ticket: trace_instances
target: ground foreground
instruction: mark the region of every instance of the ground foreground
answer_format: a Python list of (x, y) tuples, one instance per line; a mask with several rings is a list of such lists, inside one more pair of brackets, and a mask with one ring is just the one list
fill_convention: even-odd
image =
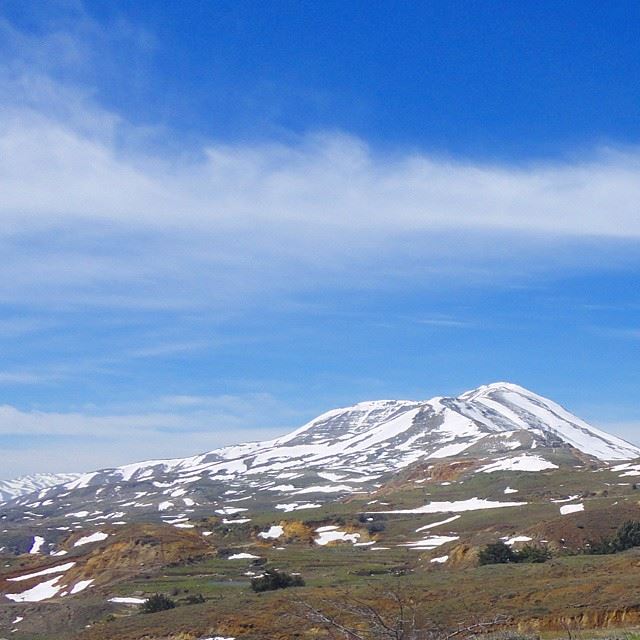
[[(610, 536), (625, 521), (640, 518), (633, 464), (621, 468), (578, 460), (572, 451), (540, 451), (549, 468), (519, 470), (518, 454), (495, 470), (481, 471), (483, 462), (466, 459), (412, 467), (369, 492), (314, 507), (286, 512), (265, 508), (233, 514), (198, 515), (173, 523), (130, 522), (96, 527), (85, 521), (71, 527), (49, 522), (51, 531), (60, 529), (60, 537), (47, 555), (39, 551), (38, 536), (34, 535), (29, 553), (3, 555), (0, 577), (0, 636), (24, 640), (133, 640), (163, 638), (311, 639), (332, 637), (327, 629), (327, 619), (360, 629), (362, 638), (413, 636), (374, 635), (366, 620), (373, 610), (385, 620), (396, 620), (398, 601), (430, 638), (441, 638), (465, 628), (455, 638), (483, 632), (574, 636), (593, 632), (627, 633), (640, 623), (640, 548), (611, 555), (587, 555), (589, 543)], [(478, 566), (478, 550), (500, 539), (516, 550), (528, 544), (549, 550), (553, 558), (545, 563)], [(305, 586), (255, 593), (250, 581), (270, 568), (303, 577)], [(143, 615), (137, 603), (156, 593), (167, 595), (177, 606), (172, 609)], [(9, 524), (3, 535), (6, 542), (26, 536), (24, 525), (14, 531)]]

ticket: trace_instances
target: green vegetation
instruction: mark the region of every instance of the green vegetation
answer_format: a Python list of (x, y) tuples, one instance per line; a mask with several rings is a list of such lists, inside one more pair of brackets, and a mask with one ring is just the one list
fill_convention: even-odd
[(582, 552), (592, 555), (604, 555), (617, 553), (640, 546), (640, 521), (634, 520), (629, 520), (622, 524), (618, 529), (614, 536), (607, 538), (602, 538), (598, 541), (589, 541)]
[(501, 564), (515, 562), (515, 555), (512, 549), (503, 542), (499, 542), (491, 543), (485, 546), (479, 553), (478, 560), (480, 565)]
[(256, 577), (251, 580), (251, 587), (253, 591), (258, 592), (269, 591), (291, 587), (305, 586), (305, 583), (300, 575), (292, 575), (285, 572), (272, 569), (267, 569), (262, 575)]
[(516, 558), (516, 562), (525, 563), (543, 563), (551, 559), (551, 553), (547, 548), (533, 545), (525, 545), (524, 547), (515, 553)]
[(514, 563), (543, 563), (552, 558), (548, 549), (532, 545), (525, 545), (521, 550), (517, 551), (512, 550), (508, 545), (500, 541), (485, 546), (479, 553), (478, 559), (480, 565), (484, 565)]
[(175, 602), (164, 594), (156, 593), (148, 598), (145, 602), (140, 605), (140, 612), (145, 614), (168, 610), (175, 608), (176, 606)]

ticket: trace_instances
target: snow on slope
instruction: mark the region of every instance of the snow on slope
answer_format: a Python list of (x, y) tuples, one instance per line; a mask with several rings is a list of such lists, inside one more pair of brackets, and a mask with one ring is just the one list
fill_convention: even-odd
[(477, 472), (492, 473), (500, 471), (519, 471), (538, 472), (551, 469), (558, 469), (558, 466), (537, 455), (528, 455), (524, 454), (522, 455), (501, 459), (493, 463), (481, 467)]
[[(82, 519), (77, 508), (85, 501), (92, 502), (92, 521), (97, 526), (121, 517), (122, 512), (146, 510), (163, 519), (182, 518), (200, 504), (202, 493), (197, 493), (199, 487), (207, 486), (208, 504), (203, 506), (225, 516), (245, 509), (229, 503), (256, 498), (286, 510), (316, 507), (321, 502), (362, 490), (370, 490), (384, 474), (396, 472), (417, 461), (464, 455), (483, 457), (510, 454), (495, 467), (488, 465), (484, 470), (539, 471), (555, 467), (540, 455), (540, 448), (573, 446), (586, 454), (607, 461), (640, 458), (640, 448), (592, 427), (555, 403), (514, 384), (495, 383), (480, 387), (454, 398), (439, 397), (424, 401), (380, 400), (329, 411), (289, 434), (274, 440), (236, 445), (183, 459), (155, 460), (84, 474), (63, 485), (32, 495), (12, 502), (18, 508), (34, 508), (52, 501), (65, 510), (65, 516)], [(304, 495), (310, 502), (290, 502)], [(41, 517), (47, 517), (52, 510), (43, 509)], [(524, 453), (537, 448), (535, 455)]]
[(461, 395), (460, 400), (469, 401), (491, 409), (516, 424), (520, 424), (534, 433), (556, 436), (560, 440), (573, 446), (583, 452), (603, 460), (626, 460), (638, 457), (640, 449), (618, 437), (597, 429), (578, 418), (556, 403), (514, 384), (506, 383), (493, 383)]
[(0, 503), (11, 500), (20, 496), (31, 493), (35, 491), (71, 481), (80, 476), (80, 474), (68, 473), (54, 474), (42, 473), (19, 477), (18, 479), (0, 481)]
[[(423, 402), (386, 400), (360, 403), (351, 407), (333, 410), (322, 415), (290, 434), (271, 441), (248, 443), (215, 450), (209, 453), (184, 459), (148, 461), (114, 469), (110, 472), (121, 481), (151, 477), (158, 470), (180, 474), (206, 472), (222, 476), (253, 475), (290, 469), (299, 465), (322, 467), (325, 472), (337, 468), (342, 473), (351, 470), (351, 477), (343, 477), (343, 483), (357, 482), (357, 471), (366, 466), (367, 473), (383, 472), (404, 467), (418, 459), (439, 458), (460, 454), (489, 436), (503, 435), (510, 437), (519, 432), (527, 432), (541, 443), (570, 444), (585, 453), (604, 460), (628, 460), (640, 456), (640, 448), (590, 426), (555, 403), (515, 385), (507, 383), (493, 383), (463, 394), (457, 398), (436, 398)], [(87, 486), (96, 478), (96, 474), (87, 474), (67, 487), (71, 489)], [(351, 469), (344, 469), (347, 462)]]

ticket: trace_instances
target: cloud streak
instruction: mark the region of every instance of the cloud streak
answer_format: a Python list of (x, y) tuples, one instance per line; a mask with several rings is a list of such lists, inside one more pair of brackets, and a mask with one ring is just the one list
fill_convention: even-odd
[(514, 166), (433, 155), (419, 150), (373, 148), (366, 141), (343, 132), (312, 132), (290, 140), (232, 143), (210, 140), (178, 144), (182, 132), (131, 123), (124, 114), (105, 108), (96, 97), (100, 73), (114, 72), (103, 68), (104, 51), (129, 47), (146, 54), (154, 48), (153, 37), (128, 24), (98, 25), (78, 5), (54, 26), (44, 25), (37, 39), (0, 20), (5, 46), (0, 74), (0, 267), (6, 276), (0, 284), (0, 302), (65, 306), (87, 305), (168, 309), (199, 306), (225, 308), (317, 289), (399, 286), (409, 282), (444, 284), (526, 279), (533, 273), (570, 266), (584, 268), (594, 262), (620, 263), (640, 239), (640, 150), (603, 148), (577, 158)]
[(45, 471), (66, 470), (86, 470), (109, 467), (144, 459), (185, 456), (240, 442), (267, 439), (287, 432), (301, 421), (300, 414), (265, 392), (206, 396), (168, 396), (160, 398), (146, 406), (99, 414), (88, 411), (62, 412), (35, 410), (23, 410), (11, 405), (0, 405), (0, 440), (5, 458), (1, 475), (8, 478), (30, 469)]
[(200, 432), (215, 432), (220, 429), (237, 433), (236, 439), (242, 430), (257, 426), (259, 417), (265, 413), (270, 414), (268, 422), (272, 424), (280, 418), (286, 424), (297, 414), (265, 393), (252, 393), (241, 395), (197, 396), (167, 396), (158, 401), (155, 408), (136, 412), (122, 411), (105, 415), (99, 415), (86, 412), (60, 412), (33, 410), (25, 411), (8, 404), (0, 405), (0, 435), (23, 436), (30, 435), (100, 437), (122, 437), (132, 430), (138, 433), (180, 432), (184, 434)]
[(11, 276), (0, 287), (0, 297), (8, 301), (41, 297), (63, 303), (131, 304), (173, 306), (228, 304), (230, 299), (249, 298), (266, 290), (276, 294), (324, 286), (370, 286), (373, 281), (400, 282), (419, 275), (427, 281), (482, 279), (499, 271), (497, 264), (509, 265), (507, 272), (524, 275), (564, 263), (590, 263), (582, 254), (590, 242), (605, 240), (610, 252), (603, 260), (621, 260), (616, 242), (626, 251), (640, 240), (640, 154), (603, 152), (587, 161), (512, 168), (432, 158), (424, 154), (398, 154), (390, 158), (368, 147), (364, 141), (338, 134), (315, 134), (288, 146), (274, 144), (207, 146), (197, 162), (122, 152), (109, 140), (94, 140), (50, 119), (0, 112), (0, 219), (3, 271)]
[[(143, 154), (124, 154), (111, 139), (93, 139), (65, 124), (37, 114), (5, 110), (0, 116), (0, 173), (4, 190), (0, 214), (5, 235), (23, 231), (36, 232), (71, 225), (104, 226), (127, 232), (237, 234), (248, 245), (279, 247), (293, 257), (301, 254), (293, 247), (280, 245), (283, 239), (296, 238), (302, 248), (337, 235), (345, 237), (350, 244), (366, 251), (368, 243), (387, 237), (455, 230), (505, 231), (554, 236), (640, 238), (640, 153), (603, 150), (586, 160), (513, 167), (435, 158), (423, 153), (384, 154), (369, 147), (363, 140), (336, 133), (311, 134), (292, 144), (206, 145), (197, 161)], [(232, 258), (231, 252), (217, 256), (221, 263)]]

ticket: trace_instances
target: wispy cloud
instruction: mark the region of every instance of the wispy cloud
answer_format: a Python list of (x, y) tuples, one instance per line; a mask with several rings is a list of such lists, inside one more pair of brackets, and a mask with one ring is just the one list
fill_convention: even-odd
[(151, 346), (132, 349), (126, 355), (132, 358), (156, 358), (197, 351), (211, 347), (214, 343), (210, 341), (202, 340), (168, 342)]
[[(41, 470), (56, 468), (70, 470), (106, 467), (152, 457), (167, 458), (207, 451), (218, 447), (241, 442), (266, 439), (285, 433), (303, 421), (300, 413), (267, 393), (249, 393), (205, 396), (178, 395), (162, 397), (145, 405), (117, 411), (97, 413), (88, 409), (72, 412), (26, 410), (10, 405), (0, 405), (0, 448), (8, 462), (3, 466), (2, 475), (7, 477), (13, 474), (12, 469), (38, 468), (36, 461), (46, 447), (56, 451), (55, 460), (46, 461)], [(20, 456), (28, 454), (34, 455), (30, 462)]]
[[(1, 26), (11, 45), (0, 68), (0, 181), (0, 267), (6, 276), (0, 284), (0, 301), (37, 304), (131, 306), (154, 308), (245, 305), (273, 296), (320, 287), (377, 287), (410, 281), (447, 283), (519, 278), (567, 263), (589, 266), (596, 260), (621, 261), (620, 244), (640, 241), (640, 151), (600, 149), (582, 158), (517, 166), (434, 156), (426, 152), (377, 150), (358, 137), (338, 132), (314, 132), (292, 141), (227, 144), (207, 139), (184, 155), (162, 144), (162, 132), (135, 125), (98, 103), (91, 92), (92, 70), (98, 64), (94, 49), (123, 36), (145, 45), (149, 38), (130, 29), (108, 35), (82, 13), (81, 28), (68, 31), (54, 29), (36, 42), (5, 22)], [(585, 244), (599, 238), (600, 249), (586, 257)], [(64, 54), (53, 65), (49, 49), (61, 47)], [(603, 241), (617, 245), (609, 252)]]
[(592, 327), (592, 332), (599, 336), (608, 338), (632, 340), (640, 339), (640, 328), (631, 328), (609, 327), (602, 327)]
[(20, 371), (0, 371), (0, 385), (32, 385), (46, 383), (56, 379), (56, 377), (49, 374), (45, 374)]
[(467, 320), (459, 319), (453, 317), (441, 316), (434, 316), (432, 317), (423, 317), (413, 318), (410, 320), (416, 324), (444, 328), (468, 328), (476, 326), (475, 322)]
[(284, 425), (295, 423), (296, 412), (267, 393), (249, 393), (238, 395), (229, 394), (210, 396), (167, 396), (138, 407), (138, 411), (120, 411), (111, 413), (61, 412), (34, 410), (23, 410), (11, 405), (0, 405), (0, 435), (16, 435), (39, 434), (51, 436), (120, 436), (132, 429), (138, 433), (147, 432), (175, 431), (183, 434), (221, 429), (233, 432), (248, 428), (272, 425), (280, 419)]

